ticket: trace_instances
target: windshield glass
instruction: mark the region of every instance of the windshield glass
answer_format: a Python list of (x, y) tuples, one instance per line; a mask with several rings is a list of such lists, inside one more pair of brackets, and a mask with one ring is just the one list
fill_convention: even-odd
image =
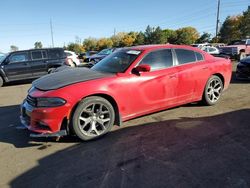
[(231, 45), (245, 45), (246, 44), (246, 40), (236, 40), (238, 41), (234, 41), (229, 44)]
[(0, 54), (0, 63), (2, 63), (8, 54)]
[(103, 72), (116, 73), (121, 73), (125, 71), (130, 65), (138, 56), (141, 52), (142, 51), (125, 49), (124, 50), (120, 50), (110, 55), (102, 60), (90, 69)]
[(97, 54), (102, 55), (108, 55), (112, 53), (112, 50), (110, 49), (105, 49), (101, 51)]

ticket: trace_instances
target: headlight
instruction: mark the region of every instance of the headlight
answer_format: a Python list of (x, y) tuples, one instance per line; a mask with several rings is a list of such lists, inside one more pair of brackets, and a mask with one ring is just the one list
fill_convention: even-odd
[(64, 105), (67, 102), (63, 99), (59, 98), (37, 98), (37, 102), (36, 106), (39, 107), (56, 107)]

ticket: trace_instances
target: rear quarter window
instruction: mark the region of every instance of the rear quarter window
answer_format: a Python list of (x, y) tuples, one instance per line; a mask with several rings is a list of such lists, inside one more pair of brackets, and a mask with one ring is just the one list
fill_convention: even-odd
[(187, 63), (196, 62), (196, 57), (195, 52), (191, 50), (181, 49), (175, 49), (175, 51), (179, 65), (185, 64)]
[(203, 61), (204, 59), (203, 55), (201, 53), (197, 52), (195, 52), (196, 60), (199, 61)]
[(49, 58), (51, 59), (55, 59), (64, 58), (65, 56), (65, 54), (63, 50), (57, 49), (50, 49), (49, 52)]

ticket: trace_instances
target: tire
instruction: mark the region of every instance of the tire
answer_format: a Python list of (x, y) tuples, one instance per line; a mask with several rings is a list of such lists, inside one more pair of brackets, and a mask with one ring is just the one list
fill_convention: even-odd
[(221, 79), (217, 76), (214, 75), (210, 77), (206, 84), (203, 94), (202, 102), (206, 105), (211, 106), (216, 104), (220, 98), (223, 90), (223, 83)]
[(94, 96), (92, 97), (88, 97), (82, 100), (77, 107), (73, 115), (72, 122), (73, 130), (77, 136), (81, 139), (85, 141), (95, 139), (104, 135), (112, 129), (114, 122), (115, 118), (115, 114), (114, 109), (110, 102), (105, 99), (101, 97)]
[(0, 87), (2, 87), (4, 83), (4, 81), (2, 77), (0, 75)]

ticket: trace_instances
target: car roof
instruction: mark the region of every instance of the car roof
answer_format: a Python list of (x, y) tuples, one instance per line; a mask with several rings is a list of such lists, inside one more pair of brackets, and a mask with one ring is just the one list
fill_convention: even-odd
[(21, 50), (16, 51), (12, 52), (9, 53), (12, 53), (25, 52), (33, 51), (42, 50), (57, 50), (58, 49), (62, 50), (64, 49), (59, 47), (57, 48), (43, 48), (35, 49)]

